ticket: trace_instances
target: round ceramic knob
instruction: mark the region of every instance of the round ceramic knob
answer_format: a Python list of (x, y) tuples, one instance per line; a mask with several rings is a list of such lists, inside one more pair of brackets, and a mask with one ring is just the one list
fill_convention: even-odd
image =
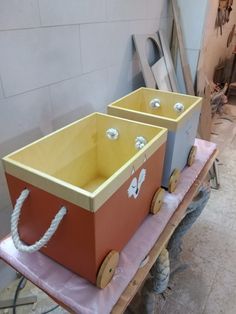
[(154, 98), (156, 99), (152, 99), (149, 104), (151, 108), (159, 108), (161, 106), (160, 101), (160, 99)]
[(143, 148), (147, 143), (147, 140), (142, 136), (138, 136), (137, 138), (136, 136), (135, 142), (135, 146), (137, 150), (139, 150)]
[(176, 103), (174, 106), (174, 110), (181, 113), (181, 112), (185, 111), (183, 110), (185, 109), (183, 104), (181, 103)]
[(119, 136), (119, 131), (117, 129), (113, 128), (109, 128), (106, 132), (107, 137), (111, 140), (117, 140)]

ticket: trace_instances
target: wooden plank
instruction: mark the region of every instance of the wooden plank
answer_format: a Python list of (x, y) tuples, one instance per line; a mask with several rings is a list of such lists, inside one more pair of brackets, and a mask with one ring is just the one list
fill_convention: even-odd
[(153, 41), (162, 56), (162, 52), (160, 43), (157, 34), (140, 34), (138, 35), (133, 35), (133, 38), (136, 50), (140, 61), (142, 72), (144, 79), (146, 87), (152, 88), (156, 89), (157, 85), (152, 71), (150, 65), (149, 66), (146, 50), (146, 43), (149, 38)]
[(183, 200), (173, 215), (162, 233), (153, 247), (149, 253), (149, 259), (147, 263), (143, 267), (138, 270), (133, 278), (127, 287), (122, 294), (120, 298), (114, 307), (111, 313), (114, 314), (119, 314), (123, 313), (135, 295), (142, 284), (159, 255), (168, 242), (178, 225), (185, 216), (187, 208), (196, 194), (199, 188), (205, 179), (218, 153), (218, 150), (215, 150), (205, 165), (195, 181), (189, 190), (186, 194)]
[(172, 27), (171, 42), (171, 46), (170, 51), (171, 49), (171, 54), (173, 62), (174, 68), (177, 69), (178, 53), (178, 43), (176, 27), (175, 23), (173, 20)]
[(163, 32), (159, 30), (158, 34), (162, 49), (164, 56), (167, 72), (168, 73), (171, 87), (171, 91), (175, 92), (179, 92), (178, 84), (174, 66), (173, 63), (170, 49)]
[(172, 89), (169, 74), (167, 69), (166, 64), (164, 57), (162, 57), (151, 67), (158, 89), (164, 90), (167, 91), (172, 91)]
[(201, 112), (199, 123), (198, 132), (202, 140), (203, 139), (209, 141), (211, 137), (211, 126), (212, 122), (211, 105), (210, 100), (211, 102), (211, 93), (210, 86), (208, 83), (205, 87), (205, 88), (204, 92), (201, 92), (199, 96), (203, 97), (202, 107)]
[(180, 17), (178, 5), (176, 0), (172, 0), (172, 6), (175, 23), (177, 35), (178, 40), (180, 57), (183, 74), (187, 94), (191, 95), (195, 95), (194, 88), (193, 80), (191, 74), (190, 68), (187, 57), (186, 50), (184, 46), (183, 34), (182, 33), (180, 22)]
[[(172, 62), (170, 50), (167, 45), (164, 36), (161, 32), (160, 35), (154, 34), (137, 35), (133, 35), (133, 37), (138, 56), (139, 56), (141, 67), (145, 83), (146, 86), (150, 88), (157, 88), (162, 90), (173, 91), (178, 92), (177, 85), (177, 81), (173, 64)], [(159, 50), (160, 58), (154, 65), (151, 66), (149, 65), (146, 50), (146, 44), (148, 39), (152, 40), (157, 49)], [(162, 38), (162, 43), (160, 42)]]

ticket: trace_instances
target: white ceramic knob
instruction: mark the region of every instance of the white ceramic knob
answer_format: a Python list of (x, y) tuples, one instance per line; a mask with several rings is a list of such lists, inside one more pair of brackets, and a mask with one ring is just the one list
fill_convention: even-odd
[(117, 129), (113, 128), (109, 128), (106, 132), (107, 137), (111, 140), (117, 140), (119, 136), (119, 131)]
[(138, 150), (142, 149), (147, 143), (147, 140), (142, 136), (137, 136), (135, 140), (135, 148)]
[(180, 113), (184, 111), (184, 109), (185, 109), (183, 104), (181, 103), (176, 103), (174, 106), (174, 110)]
[(151, 100), (149, 104), (151, 108), (159, 108), (161, 106), (160, 101), (160, 99), (155, 98)]

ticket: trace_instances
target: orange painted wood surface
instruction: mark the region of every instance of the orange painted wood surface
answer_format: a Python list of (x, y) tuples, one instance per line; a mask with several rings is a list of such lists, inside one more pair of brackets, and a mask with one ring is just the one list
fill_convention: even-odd
[[(97, 272), (103, 260), (110, 250), (122, 251), (122, 249), (132, 236), (149, 212), (151, 202), (156, 190), (160, 187), (161, 183), (165, 149), (165, 144), (161, 144), (163, 145), (137, 169), (123, 185), (94, 213), (86, 210), (69, 202), (55, 196), (36, 187), (6, 173), (6, 175), (12, 201), (13, 205), (23, 189), (28, 187), (30, 194), (23, 207), (19, 225), (20, 238), (28, 244), (31, 244), (40, 239), (50, 224), (51, 221), (62, 205), (66, 207), (68, 211), (57, 231), (46, 247), (40, 250), (45, 254), (74, 272), (94, 283), (96, 282), (96, 278)], [(138, 197), (128, 196), (128, 191), (130, 184), (134, 177), (138, 178), (142, 169), (146, 169), (146, 176), (145, 180), (142, 184)]]

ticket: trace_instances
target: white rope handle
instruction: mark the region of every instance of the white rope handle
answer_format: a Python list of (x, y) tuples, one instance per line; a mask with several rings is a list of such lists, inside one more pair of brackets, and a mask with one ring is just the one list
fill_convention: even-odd
[(29, 246), (23, 243), (20, 239), (18, 231), (18, 223), (20, 218), (21, 210), (22, 207), (24, 202), (28, 196), (30, 192), (28, 189), (24, 189), (17, 200), (11, 217), (11, 230), (13, 242), (15, 246), (19, 251), (31, 253), (39, 250), (48, 243), (48, 242), (54, 234), (67, 211), (67, 209), (63, 206), (58, 212), (55, 216), (51, 223), (50, 227), (48, 229), (44, 234), (41, 239), (37, 241), (32, 245)]

